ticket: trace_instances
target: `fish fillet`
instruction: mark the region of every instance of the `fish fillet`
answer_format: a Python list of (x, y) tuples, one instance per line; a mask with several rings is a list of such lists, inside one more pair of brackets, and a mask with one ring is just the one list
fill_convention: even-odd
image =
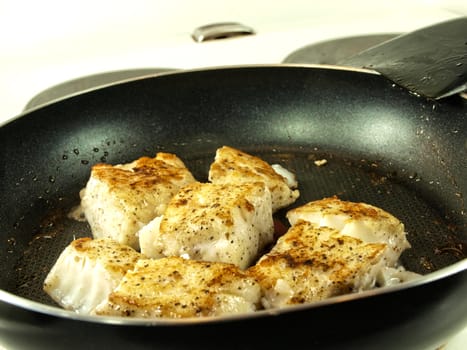
[(325, 299), (334, 296), (372, 288), (375, 280), (374, 271), (379, 269), (385, 244), (377, 243), (364, 243), (359, 239), (348, 236), (342, 236), (337, 230), (327, 227), (318, 227), (306, 221), (299, 220), (282, 236), (278, 240), (271, 251), (261, 257), (258, 262), (247, 270), (248, 275), (254, 277), (261, 286), (263, 294), (262, 303), (265, 308), (282, 308), (290, 305), (308, 303)]
[(310, 202), (302, 206), (289, 210), (286, 215), (291, 225), (293, 225), (300, 220), (305, 220), (321, 227), (325, 226), (333, 228), (337, 230), (343, 235), (354, 237), (368, 243), (375, 243), (377, 242), (386, 244), (384, 256), (386, 266), (392, 267), (397, 266), (401, 253), (410, 247), (410, 243), (407, 239), (404, 224), (393, 215), (382, 209), (369, 204), (357, 202), (343, 201), (335, 196)]
[(43, 286), (44, 291), (56, 302), (64, 308), (83, 314), (89, 314), (98, 304), (102, 303), (118, 284), (128, 270), (133, 268), (136, 261), (143, 256), (130, 247), (108, 239), (101, 239), (81, 238), (73, 241), (64, 249), (45, 279)]
[(270, 196), (270, 192), (263, 182), (256, 182), (237, 184), (223, 184), (199, 183), (190, 184), (182, 188), (170, 201), (163, 216), (155, 219), (139, 231), (141, 252), (149, 257), (158, 258), (169, 256), (180, 256), (190, 259), (231, 263), (236, 265), (243, 269), (251, 265), (263, 251), (265, 247), (273, 241), (274, 229)]
[(295, 202), (299, 195), (299, 191), (297, 188), (297, 182), (293, 173), (278, 165), (271, 165), (260, 158), (228, 146), (224, 146), (217, 149), (215, 158), (209, 169), (208, 179), (213, 183), (221, 184), (228, 183), (239, 183), (259, 181), (265, 182), (271, 193), (273, 213)]
[(91, 174), (85, 188), (80, 192), (81, 202), (81, 208), (95, 238), (109, 237), (123, 244), (129, 245), (135, 249), (139, 249), (139, 241), (136, 235), (137, 231), (154, 218), (162, 214), (167, 204), (172, 197), (182, 186), (195, 181), (194, 177), (181, 160), (176, 155), (160, 152), (154, 158), (142, 157), (130, 163), (112, 166), (108, 164), (97, 164), (92, 167)]
[(95, 311), (95, 315), (106, 315), (132, 317), (155, 318), (165, 317), (172, 318), (181, 318), (223, 315), (254, 312), (260, 304), (260, 287), (254, 279), (248, 276), (236, 266), (231, 264), (188, 260), (178, 257), (169, 257), (158, 259), (144, 259), (137, 262), (135, 268), (127, 273), (119, 285)]

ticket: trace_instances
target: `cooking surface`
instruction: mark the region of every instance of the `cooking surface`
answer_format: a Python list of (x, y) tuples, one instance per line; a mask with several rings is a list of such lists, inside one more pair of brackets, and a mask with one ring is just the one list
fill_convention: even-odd
[[(403, 222), (412, 247), (401, 255), (401, 263), (408, 270), (422, 274), (426, 274), (452, 264), (465, 258), (460, 238), (448, 228), (453, 224), (444, 219), (434, 206), (408, 185), (403, 183), (390, 169), (379, 169), (378, 165), (370, 161), (346, 159), (332, 154), (324, 154), (317, 150), (292, 149), (279, 153), (275, 150), (247, 151), (258, 156), (272, 164), (280, 164), (296, 173), (300, 191), (300, 197), (290, 208), (305, 204), (309, 201), (336, 195), (343, 200), (354, 200), (372, 204), (382, 208), (393, 214)], [(15, 268), (8, 266), (1, 268), (7, 271), (14, 270), (17, 275), (13, 280), (17, 284), (6, 287), (13, 293), (37, 301), (52, 305), (57, 305), (42, 291), (43, 281), (60, 254), (74, 237), (92, 237), (87, 223), (71, 219), (67, 216), (78, 202), (72, 206), (51, 211), (50, 215), (44, 219)], [(214, 153), (208, 152), (196, 157), (187, 157), (182, 152), (178, 154), (199, 181), (207, 181), (207, 171), (214, 158)], [(285, 215), (286, 210), (282, 210), (275, 217), (288, 227)], [(319, 167), (309, 160), (327, 160), (327, 165)], [(79, 197), (76, 192), (71, 198)], [(108, 152), (112, 152), (110, 146)]]
[[(180, 69), (238, 64), (281, 63), (302, 48), (319, 45), (337, 39), (369, 36), (373, 39), (410, 31), (436, 22), (467, 14), (467, 4), (462, 0), (435, 1), (421, 0), (408, 2), (403, 0), (387, 2), (362, 1), (350, 2), (341, 0), (315, 2), (294, 0), (283, 3), (264, 1), (235, 1), (221, 2), (204, 0), (195, 2), (176, 0), (163, 4), (151, 1), (137, 1), (129, 7), (124, 1), (82, 1), (77, 8), (56, 0), (29, 3), (27, 12), (23, 3), (10, 0), (0, 3), (0, 24), (2, 44), (2, 63), (0, 67), (0, 95), (3, 103), (0, 109), (0, 124), (20, 114), (24, 109), (57, 97), (56, 90), (50, 95), (40, 95), (43, 91), (55, 86), (84, 76), (93, 77), (102, 73), (144, 69), (156, 70), (169, 68)], [(192, 38), (193, 31), (201, 25), (226, 21), (237, 21), (255, 29), (255, 35), (196, 43)], [(467, 336), (467, 329), (447, 344), (446, 350), (463, 349)], [(79, 91), (97, 84), (90, 78), (73, 85), (71, 90)], [(59, 94), (69, 93), (69, 83)], [(109, 81), (123, 78), (117, 73)], [(325, 54), (316, 52), (317, 57)], [(330, 56), (325, 59), (332, 63)]]

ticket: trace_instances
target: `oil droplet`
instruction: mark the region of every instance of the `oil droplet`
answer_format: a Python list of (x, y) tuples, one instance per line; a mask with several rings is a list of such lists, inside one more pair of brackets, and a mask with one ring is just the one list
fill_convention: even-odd
[(13, 252), (12, 248), (15, 246), (16, 246), (16, 239), (13, 237), (11, 237), (7, 239), (7, 243), (11, 248), (7, 251), (9, 252)]
[(409, 179), (413, 180), (417, 182), (418, 182), (422, 179), (420, 179), (418, 173), (414, 172), (415, 173), (409, 174), (408, 178), (409, 176)]
[(68, 158), (68, 155), (64, 155), (66, 154), (62, 155), (62, 159), (65, 160), (69, 159)]
[(74, 150), (73, 148), (73, 153), (77, 155), (79, 155), (79, 149), (75, 148)]
[(54, 183), (55, 181), (55, 177), (53, 176), (49, 176), (49, 182)]
[(99, 153), (99, 148), (95, 147), (94, 149), (93, 147), (93, 151), (97, 153), (98, 151)]
[(81, 160), (81, 164), (87, 165), (88, 163), (89, 165), (89, 161), (87, 160)]

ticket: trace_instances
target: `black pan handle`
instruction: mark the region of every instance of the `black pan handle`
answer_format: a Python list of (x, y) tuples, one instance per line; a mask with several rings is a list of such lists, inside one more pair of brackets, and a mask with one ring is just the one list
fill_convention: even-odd
[(401, 35), (365, 50), (353, 56), (340, 60), (339, 64), (348, 66), (368, 68), (378, 72), (395, 83), (416, 94), (434, 99), (438, 99), (462, 92), (467, 89), (467, 17), (464, 16), (440, 23)]

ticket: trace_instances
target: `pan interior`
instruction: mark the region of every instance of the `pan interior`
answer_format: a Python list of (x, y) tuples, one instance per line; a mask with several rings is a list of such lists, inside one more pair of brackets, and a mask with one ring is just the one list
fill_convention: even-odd
[[(246, 150), (263, 158), (272, 164), (279, 163), (295, 173), (299, 182), (300, 198), (291, 208), (313, 200), (335, 195), (342, 199), (364, 202), (378, 206), (392, 213), (404, 223), (412, 247), (403, 253), (401, 261), (407, 269), (424, 274), (440, 269), (464, 258), (464, 244), (450, 224), (425, 199), (399, 180), (394, 174), (380, 170), (377, 163), (365, 160), (351, 160), (312, 150), (308, 152), (294, 150), (281, 152), (273, 149), (259, 152)], [(13, 293), (23, 297), (51, 305), (56, 305), (42, 290), (42, 283), (61, 251), (74, 239), (80, 237), (91, 236), (89, 226), (85, 223), (69, 218), (68, 214), (74, 207), (70, 206), (49, 212), (43, 219), (37, 231), (20, 258), (14, 270), (15, 276), (7, 287)], [(206, 181), (208, 168), (214, 157), (214, 153), (208, 153), (189, 159), (185, 162), (199, 181)], [(277, 217), (284, 225), (288, 225), (285, 216), (287, 208), (277, 213)], [(319, 165), (325, 160), (327, 164)]]
[[(79, 190), (85, 186), (92, 165), (99, 162), (114, 164), (129, 162), (141, 156), (153, 156), (158, 151), (173, 152), (181, 158), (199, 181), (206, 181), (208, 170), (218, 147), (228, 145), (258, 156), (271, 163), (277, 163), (296, 173), (301, 196), (293, 206), (335, 195), (343, 199), (376, 205), (398, 217), (405, 225), (412, 248), (403, 253), (402, 263), (408, 269), (425, 275), (465, 258), (466, 252), (465, 210), (462, 196), (465, 192), (465, 156), (465, 101), (439, 104), (417, 99), (377, 75), (298, 67), (245, 68), (168, 74), (156, 78), (137, 80), (86, 93), (36, 110), (0, 128), (0, 155), (1, 171), (0, 198), (3, 204), (0, 208), (0, 232), (3, 249), (0, 253), (0, 287), (8, 292), (50, 305), (55, 305), (42, 290), (42, 283), (61, 252), (74, 238), (91, 235), (87, 224), (70, 219), (67, 215), (79, 202)], [(283, 209), (277, 218), (287, 224)], [(322, 159), (327, 161), (325, 165), (317, 166)]]

